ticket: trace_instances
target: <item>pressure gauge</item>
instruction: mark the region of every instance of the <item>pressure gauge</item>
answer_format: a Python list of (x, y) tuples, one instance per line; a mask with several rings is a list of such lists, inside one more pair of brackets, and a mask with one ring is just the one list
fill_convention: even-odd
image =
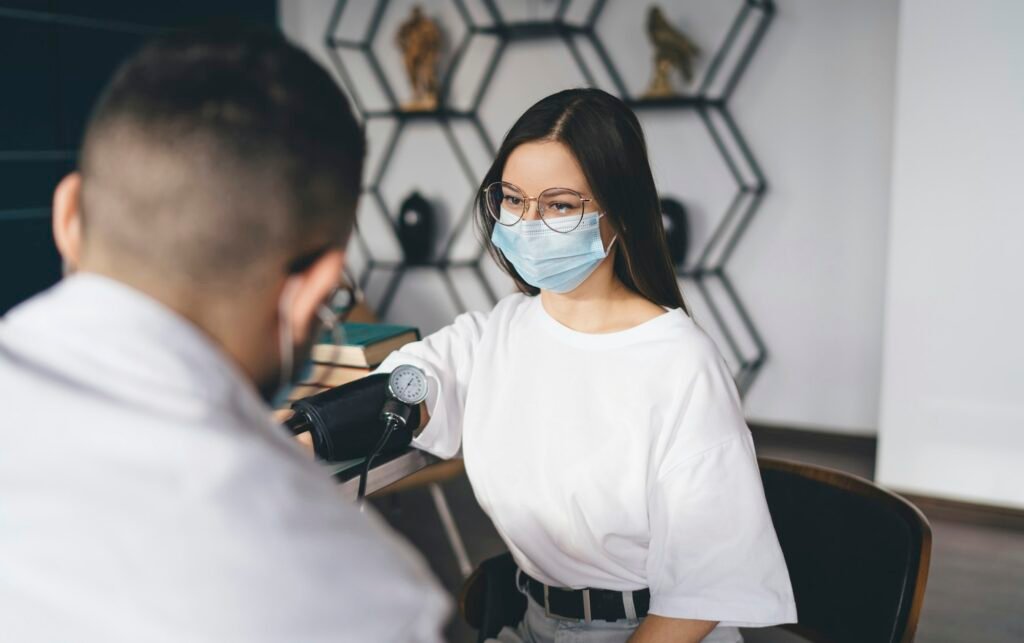
[(426, 375), (421, 369), (413, 365), (405, 364), (394, 369), (390, 375), (388, 383), (388, 392), (391, 397), (407, 405), (416, 406), (426, 400), (428, 388)]

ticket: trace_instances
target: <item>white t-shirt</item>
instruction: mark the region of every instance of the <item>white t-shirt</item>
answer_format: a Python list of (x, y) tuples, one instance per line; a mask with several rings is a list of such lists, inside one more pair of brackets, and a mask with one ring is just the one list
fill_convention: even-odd
[(331, 478), (269, 420), (271, 411), (232, 363), (190, 323), (131, 288), (97, 276), (79, 274), (0, 319), (0, 634), (2, 641), (250, 642), (439, 641), (449, 603), (420, 557), (369, 510), (364, 514), (340, 497)]
[(722, 621), (723, 625), (762, 626), (796, 621), (796, 611), (788, 574), (766, 504), (752, 441), (730, 371), (710, 339), (683, 311), (675, 309), (630, 329), (606, 334), (585, 334), (563, 326), (547, 314), (539, 298), (516, 294), (502, 299), (490, 313), (466, 313), (442, 330), (391, 355), (378, 370), (386, 373), (404, 362), (422, 367), (431, 379), (430, 421), (414, 444), (441, 457), (454, 457), (461, 446), (475, 495), (523, 570), (551, 586), (621, 590), (651, 589), (651, 613), (669, 617)]

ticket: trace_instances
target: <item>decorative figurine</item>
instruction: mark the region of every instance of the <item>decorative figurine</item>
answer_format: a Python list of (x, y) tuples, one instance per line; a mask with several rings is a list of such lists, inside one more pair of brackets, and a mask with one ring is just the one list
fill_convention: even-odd
[(682, 267), (687, 259), (689, 240), (689, 223), (687, 210), (683, 204), (673, 198), (662, 198), (660, 202), (663, 225), (665, 230), (667, 243), (673, 264), (678, 267)]
[(414, 191), (401, 205), (397, 226), (397, 235), (403, 250), (404, 260), (407, 265), (422, 265), (429, 262), (434, 244), (435, 213), (433, 207), (418, 191)]
[(405, 111), (431, 111), (438, 108), (438, 88), (437, 67), (441, 44), (441, 32), (437, 22), (426, 16), (419, 5), (413, 7), (410, 17), (400, 26), (396, 38), (396, 43), (402, 50), (405, 67), (413, 93), (412, 100), (402, 105)]
[(700, 50), (689, 38), (669, 24), (659, 6), (651, 6), (648, 16), (647, 31), (651, 42), (655, 49), (653, 78), (647, 91), (644, 95), (645, 98), (664, 98), (678, 95), (670, 84), (669, 77), (673, 67), (681, 72), (687, 84), (693, 81), (693, 61), (700, 54)]

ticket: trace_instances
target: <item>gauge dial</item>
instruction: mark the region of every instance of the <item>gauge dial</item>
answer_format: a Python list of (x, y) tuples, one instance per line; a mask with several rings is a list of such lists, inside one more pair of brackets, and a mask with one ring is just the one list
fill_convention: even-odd
[(390, 394), (399, 401), (409, 405), (417, 405), (423, 402), (427, 396), (427, 379), (425, 373), (417, 367), (412, 365), (400, 365), (391, 373), (388, 384)]

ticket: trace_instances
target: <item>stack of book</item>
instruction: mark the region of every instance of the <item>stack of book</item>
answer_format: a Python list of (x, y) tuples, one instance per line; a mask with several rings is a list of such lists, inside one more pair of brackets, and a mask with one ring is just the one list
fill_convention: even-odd
[(412, 327), (386, 324), (346, 322), (342, 324), (346, 343), (338, 345), (331, 342), (331, 332), (325, 333), (321, 341), (313, 347), (311, 355), (312, 364), (304, 370), (300, 383), (289, 392), (288, 403), (337, 387), (367, 375), (382, 362), (392, 352), (420, 338), (418, 330)]

